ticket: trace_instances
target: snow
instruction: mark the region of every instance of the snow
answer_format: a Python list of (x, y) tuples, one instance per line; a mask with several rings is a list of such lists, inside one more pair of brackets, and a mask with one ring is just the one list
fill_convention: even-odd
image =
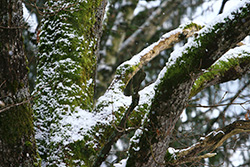
[(127, 108), (130, 104), (132, 100), (132, 98), (124, 95), (122, 90), (121, 87), (122, 86), (125, 84), (119, 80), (114, 79), (111, 85), (105, 93), (104, 95), (99, 98), (96, 107), (99, 111), (96, 112), (96, 117), (103, 123), (109, 123), (113, 121), (115, 119), (113, 115), (113, 112), (119, 112), (119, 108), (122, 107)]
[[(222, 3), (222, 0), (209, 0), (211, 1), (204, 2), (201, 6), (200, 8), (199, 6), (194, 14), (191, 14), (191, 17), (185, 16), (187, 17), (183, 18), (183, 22), (192, 21), (199, 22), (205, 24), (213, 22), (218, 16), (219, 11)], [(220, 15), (228, 15), (229, 13), (243, 4), (244, 4), (247, 2), (249, 2), (249, 0), (240, 0), (242, 1), (228, 0), (224, 7), (223, 13)]]
[(23, 17), (26, 22), (27, 22), (30, 27), (29, 26), (29, 31), (34, 33), (38, 24), (36, 19), (36, 15), (34, 13), (32, 14), (28, 11), (24, 3), (22, 3), (23, 9)]
[(234, 47), (236, 48), (231, 49), (223, 55), (220, 59), (215, 62), (215, 64), (219, 62), (220, 61), (228, 61), (229, 59), (236, 58), (241, 58), (247, 56), (249, 56), (250, 52), (250, 44), (246, 44), (238, 47)]
[(194, 144), (187, 148), (179, 150), (179, 152), (181, 152), (189, 150), (199, 144), (200, 143), (194, 143)]
[(119, 163), (115, 163), (114, 166), (115, 167), (125, 167), (127, 162), (127, 159), (125, 159), (121, 160)]
[[(232, 9), (227, 12), (225, 12), (219, 15), (208, 24), (198, 32), (197, 31), (198, 38), (204, 34), (205, 33), (209, 32), (214, 28), (212, 27), (218, 23), (223, 23), (225, 19), (226, 18), (233, 19), (233, 15), (231, 13), (239, 8), (243, 6), (245, 6), (246, 2), (249, 2), (249, 0), (245, 0), (245, 1), (240, 2), (235, 5)], [(193, 39), (192, 38), (189, 42), (182, 47), (178, 49), (175, 49), (171, 54), (169, 60), (166, 64), (167, 67), (169, 67), (175, 64), (176, 60), (182, 56), (183, 54), (187, 52), (188, 48), (194, 47), (198, 48), (200, 45), (199, 41), (197, 42)]]
[(147, 0), (139, 0), (139, 1), (135, 10), (134, 11), (134, 15), (136, 15), (140, 12), (146, 9), (144, 8), (147, 8), (148, 9), (159, 6), (161, 2), (161, 0), (145, 1)]
[[(70, 130), (66, 130), (64, 135), (70, 137), (69, 140), (63, 140), (64, 141), (64, 145), (66, 145), (74, 141), (81, 140), (83, 139), (85, 133), (86, 135), (89, 130), (91, 130), (92, 125), (93, 126), (96, 125), (97, 119), (94, 119), (94, 114), (80, 108), (81, 107), (76, 107), (75, 110), (76, 111), (75, 113), (70, 115), (71, 116), (63, 117), (63, 118), (61, 122), (62, 125), (71, 125)], [(58, 134), (58, 138), (54, 140), (57, 141), (57, 142), (62, 140), (59, 135)]]
[(169, 146), (168, 151), (172, 156), (172, 157), (175, 161), (177, 155), (175, 154), (181, 151), (177, 149), (172, 148), (174, 147), (170, 147)]
[(225, 134), (224, 131), (220, 130), (218, 131), (213, 131), (206, 135), (206, 137), (213, 135), (214, 136), (218, 135), (220, 133)]
[(172, 154), (178, 153), (180, 150), (176, 149), (172, 147), (169, 147), (168, 150), (169, 153)]
[[(177, 49), (173, 52), (172, 52), (168, 62), (166, 63), (166, 67), (164, 67), (158, 76), (157, 80), (154, 83), (140, 91), (140, 100), (139, 104), (144, 104), (142, 103), (151, 104), (151, 100), (154, 96), (154, 87), (159, 84), (161, 79), (164, 75), (167, 70), (170, 66), (174, 65), (177, 59), (186, 52), (187, 49), (191, 47), (199, 47), (200, 45), (200, 43), (195, 42), (194, 39), (193, 39), (181, 48)], [(124, 62), (118, 69), (126, 65), (126, 64), (132, 66), (132, 65), (136, 65), (140, 62), (140, 58), (151, 50), (154, 49), (152, 48), (158, 44), (158, 42), (159, 42), (164, 39), (167, 38), (173, 34), (175, 34), (181, 31), (181, 29), (179, 28), (163, 35), (161, 39), (157, 42), (144, 49), (138, 54), (133, 57), (128, 61)], [(213, 26), (219, 22), (223, 22), (224, 20), (228, 15), (228, 13), (227, 14), (223, 14), (221, 15), (211, 23), (210, 24), (210, 25), (202, 29), (198, 34), (201, 35), (205, 32), (209, 32)], [(236, 7), (237, 8), (242, 5), (245, 3), (243, 3)], [(232, 15), (229, 15), (229, 19), (230, 17), (232, 20)], [(181, 26), (184, 27), (185, 27), (185, 25)]]
[(205, 139), (205, 137), (200, 137), (200, 141), (206, 140)]
[(13, 51), (10, 50), (8, 53), (11, 57), (13, 55)]
[[(112, 114), (111, 111), (117, 111), (120, 107), (124, 106), (128, 106), (131, 102), (131, 97), (128, 97), (124, 95), (122, 90), (121, 88), (124, 84), (121, 80), (117, 79), (114, 79), (110, 86), (104, 95), (98, 99), (97, 107), (99, 105), (106, 105), (106, 107), (102, 108), (101, 114), (106, 116)], [(181, 28), (179, 28), (163, 35), (161, 39), (141, 51), (141, 52), (134, 56), (129, 60), (121, 64), (117, 69), (117, 71), (121, 71), (121, 74), (115, 76), (115, 78), (126, 75), (126, 70), (131, 67), (134, 66), (138, 65), (140, 62), (141, 57), (150, 52), (157, 45), (163, 40), (168, 37), (181, 31)], [(166, 70), (166, 68), (164, 68), (160, 74), (156, 82), (147, 87), (141, 91), (139, 92), (140, 96), (140, 98), (139, 105), (144, 104), (150, 104), (152, 99), (154, 95), (154, 87), (158, 82), (159, 84), (160, 80), (163, 76)]]
[[(117, 112), (121, 107), (127, 108), (131, 102), (131, 98), (124, 95), (121, 88), (124, 84), (116, 78), (104, 95), (98, 99), (97, 106), (101, 106), (98, 111), (94, 109), (94, 112), (89, 112), (89, 110), (84, 110), (79, 107), (75, 107), (74, 111), (71, 111), (71, 107), (68, 105), (57, 106), (57, 102), (50, 98), (55, 96), (55, 93), (48, 87), (44, 87), (43, 92), (47, 93), (47, 96), (41, 94), (41, 101), (47, 102), (43, 104), (39, 104), (38, 110), (44, 111), (48, 107), (44, 104), (57, 109), (56, 112), (61, 113), (61, 108), (66, 110), (71, 114), (62, 116), (59, 124), (63, 127), (69, 125), (68, 128), (62, 128), (62, 131), (55, 131), (54, 135), (51, 140), (57, 142), (63, 142), (65, 145), (77, 140), (81, 140), (91, 129), (99, 123), (104, 124), (109, 124), (117, 119), (113, 116), (113, 112)], [(188, 47), (193, 46), (199, 47), (199, 43), (192, 41), (185, 46), (175, 50), (171, 55), (169, 61), (159, 74), (156, 81), (139, 92), (140, 96), (139, 106), (145, 104), (151, 104), (151, 100), (154, 96), (155, 91), (154, 90), (155, 86), (159, 84), (161, 79), (164, 75), (169, 67), (173, 65), (180, 56)], [(74, 65), (75, 68), (67, 68), (67, 73), (74, 73), (79, 67), (74, 61), (69, 58), (64, 59), (51, 65), (47, 64), (50, 68), (45, 68), (45, 65), (39, 68), (42, 70), (45, 77), (59, 77), (56, 75), (56, 71), (62, 63), (67, 67)], [(137, 65), (140, 61), (141, 57), (147, 53), (162, 40), (172, 35), (181, 31), (181, 29), (179, 28), (168, 33), (164, 34), (160, 40), (146, 48), (138, 54), (128, 61), (123, 63), (119, 68), (122, 69), (126, 65), (132, 66)], [(248, 44), (231, 50), (219, 60), (226, 60), (234, 56), (238, 55), (244, 51), (250, 52), (250, 48)], [(150, 8), (159, 5), (159, 0), (148, 2), (140, 0), (136, 10), (134, 14), (136, 15), (143, 7)], [(57, 86), (59, 88), (69, 92), (73, 91), (77, 91), (81, 88), (78, 85), (74, 84), (67, 86), (61, 81)], [(45, 45), (49, 45), (54, 44), (49, 40), (55, 35), (65, 33), (57, 27), (54, 33), (46, 36), (46, 38), (40, 38), (46, 42)], [(199, 34), (206, 32), (215, 24), (223, 20), (228, 14), (229, 11), (220, 16), (212, 22), (208, 28), (204, 28)], [(43, 54), (40, 56), (49, 58), (53, 55), (64, 55), (65, 53), (58, 49), (53, 49), (53, 51), (47, 54)], [(139, 137), (142, 133), (142, 129), (137, 129), (131, 141), (138, 143), (139, 141)], [(55, 30), (55, 25), (60, 27), (68, 25), (56, 20), (54, 23), (50, 23), (50, 29)], [(64, 43), (69, 46), (71, 42), (67, 39), (58, 39), (55, 43)], [(120, 167), (125, 166), (127, 159), (123, 159), (120, 163), (117, 163), (113, 166)], [(41, 114), (41, 117), (45, 117), (48, 122), (53, 120), (55, 116), (48, 117), (45, 115)], [(73, 39), (77, 36), (73, 33), (66, 33), (65, 35)], [(169, 147), (169, 152), (174, 154), (179, 151)], [(59, 98), (61, 100), (66, 99), (66, 94), (61, 94)], [(36, 136), (38, 139), (44, 137), (42, 133), (37, 133)], [(222, 131), (214, 132), (210, 132), (215, 136), (219, 133), (225, 133)], [(81, 98), (78, 96), (67, 99), (67, 100), (72, 101), (76, 98)], [(38, 85), (39, 88), (47, 84), (43, 82)], [(51, 124), (51, 128), (57, 128), (57, 124)], [(100, 66), (99, 68), (111, 69), (107, 66)], [(94, 81), (90, 80), (86, 83), (89, 85)], [(246, 2), (250, 2), (245, 0), (239, 4), (242, 5)], [(84, 37), (77, 37), (83, 41)], [(141, 149), (138, 146), (135, 150)], [(41, 131), (46, 130), (41, 127)], [(35, 25), (32, 22), (28, 24)], [(42, 124), (39, 121), (37, 125)], [(44, 31), (40, 33), (48, 33)], [(25, 18), (30, 17), (26, 15)], [(240, 5), (236, 5), (237, 8)], [(30, 30), (34, 32), (34, 29)], [(68, 82), (72, 82), (69, 79)], [(98, 132), (96, 134), (98, 137)], [(52, 141), (46, 140), (48, 142)], [(146, 117), (144, 119), (145, 122)]]

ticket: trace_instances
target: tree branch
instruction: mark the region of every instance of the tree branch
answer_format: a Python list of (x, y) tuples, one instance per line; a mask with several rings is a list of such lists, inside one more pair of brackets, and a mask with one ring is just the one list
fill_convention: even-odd
[(225, 5), (228, 0), (223, 0), (221, 6), (220, 11), (219, 9), (219, 13), (220, 15), (223, 11)]
[[(133, 48), (135, 47), (131, 47), (134, 45), (135, 41), (142, 42), (144, 43), (146, 39), (147, 40), (150, 39), (156, 31), (158, 26), (160, 25), (169, 18), (173, 10), (175, 10), (178, 5), (183, 1), (180, 0), (173, 0), (169, 1), (164, 1), (151, 15), (132, 35), (125, 40), (119, 49), (121, 54), (122, 53), (126, 50), (126, 52), (128, 52), (128, 48)], [(140, 46), (142, 46), (142, 44), (137, 44)], [(143, 37), (143, 40), (139, 38)]]
[[(179, 42), (185, 38), (187, 38), (194, 35), (196, 31), (200, 30), (202, 27), (194, 23), (191, 23), (191, 24), (184, 26), (185, 27), (181, 26), (177, 29), (163, 35), (160, 40), (141, 51), (141, 52), (132, 58), (132, 59), (139, 58), (139, 61), (135, 64), (133, 64), (133, 69), (129, 69), (129, 73), (125, 73), (127, 74), (123, 76), (125, 84), (125, 87), (129, 82), (139, 70), (154, 58), (162, 51), (169, 48), (173, 47), (173, 45)], [(126, 62), (122, 64), (125, 65), (128, 63)]]
[[(249, 55), (250, 55), (249, 45), (243, 45), (243, 46), (235, 48), (231, 50), (222, 57), (226, 57), (231, 56), (225, 60), (219, 60), (200, 76), (195, 82), (190, 94), (190, 98), (194, 96), (202, 90), (213, 85), (214, 85), (241, 78), (245, 74), (250, 72), (250, 59)], [(233, 51), (236, 50), (235, 52)]]
[[(158, 83), (155, 89), (155, 95), (152, 101), (151, 107), (145, 127), (146, 131), (145, 130), (141, 136), (140, 141), (137, 145), (140, 149), (138, 151), (131, 149), (130, 153), (130, 157), (127, 162), (127, 166), (143, 166), (147, 167), (154, 166), (158, 166), (154, 159), (158, 162), (164, 162), (164, 155), (161, 155), (167, 150), (173, 128), (183, 110), (187, 105), (192, 86), (195, 80), (203, 73), (204, 69), (208, 69), (217, 60), (231, 48), (235, 47), (237, 43), (244, 39), (250, 33), (250, 14), (249, 16), (250, 7), (250, 3), (242, 3), (242, 7), (233, 10), (230, 15), (222, 15), (218, 17), (216, 21), (202, 29), (194, 40), (189, 42), (183, 48), (173, 52), (166, 66), (162, 71), (157, 81)], [(152, 145), (154, 157), (153, 159), (152, 154), (148, 149)], [(171, 134), (166, 134), (169, 130)]]
[[(141, 74), (141, 68), (149, 62), (163, 50), (167, 48), (172, 47), (174, 43), (176, 43), (184, 38), (188, 38), (202, 27), (192, 23), (188, 25), (184, 26), (177, 29), (166, 34), (157, 42), (148, 47), (128, 61), (123, 63), (117, 68), (116, 75), (113, 81), (107, 91), (103, 96), (99, 98), (95, 111), (102, 115), (101, 113), (107, 117), (109, 117), (110, 110), (112, 107), (112, 113), (115, 113), (115, 115), (120, 115), (114, 119), (115, 123), (118, 128), (123, 128), (127, 121), (128, 116), (130, 115), (133, 110), (138, 104), (139, 94), (137, 96), (141, 82), (144, 80), (143, 74)], [(124, 132), (119, 129), (115, 129), (113, 133), (110, 136), (108, 142), (104, 143), (98, 156), (95, 162), (95, 166), (97, 166), (106, 158), (109, 151), (112, 145), (121, 137)], [(124, 100), (129, 97), (124, 96), (124, 92), (130, 82), (132, 84), (133, 88), (132, 94), (125, 94), (128, 95), (132, 95), (132, 101), (129, 107), (128, 104), (128, 100)], [(116, 101), (122, 102), (121, 105), (114, 106)], [(104, 124), (103, 127), (104, 131), (110, 131), (108, 129)], [(120, 108), (127, 108), (125, 112)], [(112, 98), (109, 97), (112, 96)]]
[(231, 99), (229, 102), (229, 103), (223, 110), (219, 115), (219, 116), (211, 120), (212, 121), (208, 124), (205, 132), (206, 132), (210, 131), (215, 122), (216, 122), (225, 115), (225, 113), (229, 107), (236, 99), (237, 98), (238, 98), (241, 93), (250, 85), (250, 80), (240, 89), (239, 90)]
[(109, 152), (110, 152), (112, 145), (114, 145), (117, 140), (124, 134), (125, 134), (126, 124), (130, 115), (134, 109), (138, 104), (139, 100), (139, 96), (138, 91), (134, 93), (132, 97), (132, 102), (129, 107), (125, 112), (124, 115), (119, 124), (113, 131), (113, 132), (110, 136), (107, 142), (106, 142), (101, 150), (97, 156), (97, 157), (93, 165), (93, 167), (99, 167), (102, 163), (107, 157)]
[(223, 128), (220, 128), (214, 131), (213, 131), (204, 137), (200, 138), (200, 141), (194, 144), (190, 147), (184, 149), (172, 151), (169, 151), (172, 149), (169, 149), (167, 154), (167, 158), (171, 165), (178, 165), (186, 163), (194, 162), (198, 162), (202, 159), (211, 157), (216, 155), (216, 153), (208, 153), (203, 155), (197, 156), (199, 154), (205, 151), (213, 152), (216, 148), (220, 147), (227, 139), (234, 135), (241, 133), (249, 133), (250, 131), (250, 121), (238, 120), (228, 125)]

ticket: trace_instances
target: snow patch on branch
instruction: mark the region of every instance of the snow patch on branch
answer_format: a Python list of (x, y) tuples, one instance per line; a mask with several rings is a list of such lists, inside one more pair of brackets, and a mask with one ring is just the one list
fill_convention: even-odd
[[(230, 20), (234, 19), (234, 15), (232, 13), (239, 11), (241, 7), (245, 7), (248, 2), (249, 4), (249, 0), (245, 0), (239, 3), (230, 10), (229, 11), (219, 15), (216, 19), (215, 19), (198, 32), (197, 33), (198, 36), (196, 37), (198, 38), (204, 34), (207, 33), (211, 32), (216, 24), (220, 23), (224, 23), (226, 19), (230, 19)], [(182, 47), (177, 50), (174, 50), (171, 54), (169, 60), (166, 64), (167, 67), (169, 67), (175, 64), (177, 59), (178, 59), (185, 53), (187, 53), (188, 49), (192, 48), (190, 47), (196, 48), (200, 47), (201, 44), (200, 41), (194, 40), (196, 39), (191, 39), (189, 42)]]
[(122, 159), (119, 163), (115, 163), (114, 166), (115, 167), (126, 167), (127, 162), (128, 158), (126, 159)]
[(213, 64), (215, 64), (219, 62), (220, 61), (228, 61), (229, 59), (236, 58), (241, 58), (247, 56), (249, 56), (250, 52), (250, 44), (245, 44), (247, 45), (244, 45), (231, 49), (227, 52), (218, 60)]
[(206, 134), (206, 137), (212, 136), (210, 135), (216, 136), (220, 133), (222, 133), (224, 136), (225, 132), (221, 130), (218, 131), (214, 131), (210, 132), (207, 136)]

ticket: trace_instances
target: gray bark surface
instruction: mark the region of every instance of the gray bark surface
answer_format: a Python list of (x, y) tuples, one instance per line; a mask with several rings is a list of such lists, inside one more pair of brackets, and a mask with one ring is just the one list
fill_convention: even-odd
[(32, 112), (29, 100), (30, 96), (28, 86), (28, 80), (27, 76), (28, 70), (26, 62), (26, 58), (24, 54), (23, 47), (22, 30), (23, 26), (22, 21), (22, 0), (9, 1), (5, 0), (0, 2), (0, 9), (1, 13), (0, 18), (0, 69), (0, 99), (4, 105), (0, 106), (0, 130), (0, 166), (34, 166), (36, 155), (37, 155), (35, 141), (33, 131)]

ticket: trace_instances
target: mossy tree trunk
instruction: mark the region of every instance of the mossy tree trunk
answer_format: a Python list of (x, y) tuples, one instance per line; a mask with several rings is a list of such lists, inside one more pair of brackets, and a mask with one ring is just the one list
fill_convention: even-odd
[(36, 136), (40, 154), (44, 164), (49, 165), (69, 166), (84, 165), (88, 165), (91, 160), (90, 156), (94, 154), (94, 150), (85, 150), (85, 140), (83, 132), (84, 124), (87, 120), (83, 117), (92, 111), (94, 104), (93, 100), (95, 83), (95, 77), (98, 49), (98, 45), (102, 30), (102, 21), (106, 4), (106, 0), (89, 1), (81, 0), (56, 1), (49, 1), (46, 5), (45, 16), (42, 21), (39, 45), (39, 52), (38, 56), (39, 60), (37, 75), (37, 83), (34, 93), (38, 97), (34, 106), (36, 121), (35, 120), (36, 130)]
[[(36, 134), (40, 154), (43, 160), (43, 165), (50, 166), (100, 166), (105, 160), (109, 154), (113, 144), (125, 133), (136, 130), (135, 134), (131, 139), (130, 151), (127, 157), (127, 166), (166, 166), (170, 164), (165, 158), (173, 128), (181, 113), (187, 105), (193, 85), (196, 79), (229, 49), (233, 47), (249, 33), (249, 3), (233, 14), (233, 17), (226, 17), (207, 27), (194, 38), (193, 42), (182, 48), (183, 52), (175, 53), (161, 73), (156, 82), (139, 92), (139, 86), (144, 77), (141, 68), (161, 51), (167, 48), (174, 42), (180, 41), (180, 37), (186, 37), (193, 33), (190, 27), (197, 26), (192, 24), (177, 29), (163, 36), (158, 42), (153, 44), (140, 53), (118, 67), (115, 78), (109, 88), (103, 96), (99, 98), (95, 109), (93, 100), (95, 79), (96, 54), (98, 50), (98, 42), (100, 35), (102, 18), (106, 1), (78, 1), (74, 0), (62, 1), (48, 1), (41, 29), (39, 49), (39, 59), (37, 85), (33, 95), (38, 95), (34, 105), (36, 120)], [(132, 83), (131, 92), (125, 96), (124, 92)]]
[(30, 102), (30, 97), (27, 74), (28, 75), (27, 60), (24, 54), (23, 46), (22, 31), (23, 26), (22, 17), (22, 0), (17, 0), (11, 1), (3, 0), (0, 4), (1, 17), (0, 38), (0, 99), (1, 103), (0, 110), (0, 166), (36, 166), (36, 155), (37, 157), (36, 146), (34, 136), (32, 113)]

